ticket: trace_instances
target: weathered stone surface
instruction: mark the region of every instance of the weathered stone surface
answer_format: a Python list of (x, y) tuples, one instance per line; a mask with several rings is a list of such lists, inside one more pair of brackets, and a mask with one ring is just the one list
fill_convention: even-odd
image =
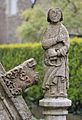
[(1, 63), (0, 64), (0, 76), (4, 75), (6, 71), (5, 70)]
[(66, 98), (56, 98), (58, 99), (54, 98), (45, 98), (41, 100), (40, 101), (40, 106), (44, 107), (44, 109), (43, 113), (45, 117), (45, 120), (66, 120), (66, 116), (68, 113), (69, 112), (65, 109), (70, 106), (71, 106), (71, 100), (70, 100)]
[(60, 22), (63, 20), (63, 17), (61, 9), (57, 8), (55, 10), (53, 9), (49, 9), (47, 19), (49, 23), (49, 26), (45, 32), (42, 43), (42, 46), (44, 50), (44, 56), (45, 72), (44, 81), (43, 83), (44, 99), (40, 100), (39, 104), (44, 108), (43, 113), (45, 117), (44, 119), (47, 120), (66, 120), (66, 115), (68, 114), (67, 107), (71, 106), (71, 100), (67, 99), (67, 90), (69, 86), (69, 79), (68, 62), (68, 57), (69, 47), (70, 45), (68, 32), (64, 25)]
[(28, 86), (29, 88), (32, 84), (36, 83), (38, 78), (37, 79), (38, 76), (36, 72), (35, 73), (34, 69), (36, 65), (36, 61), (32, 58), (33, 59), (30, 59), (26, 61), (22, 64), (5, 73), (2, 77), (4, 81), (4, 82), (8, 88), (9, 90), (12, 94), (12, 95), (16, 96), (14, 95), (21, 94), (22, 90), (25, 90)]
[[(30, 59), (26, 61), (22, 64), (7, 72), (6, 73), (2, 65), (0, 63), (0, 120), (35, 120), (35, 119), (32, 115), (32, 114), (29, 109), (23, 98), (21, 94), (23, 92), (21, 91), (25, 89), (30, 86), (31, 86), (37, 82), (38, 78), (37, 79), (37, 74), (34, 70), (34, 69), (36, 65), (36, 61), (32, 58), (33, 59)], [(18, 89), (19, 91), (19, 87), (21, 90), (19, 95)], [(23, 71), (21, 72), (20, 73), (20, 68)], [(22, 80), (22, 84), (21, 86), (21, 82)], [(28, 77), (29, 79), (26, 78)], [(10, 86), (12, 85), (13, 87)]]
[[(71, 100), (70, 100), (66, 98), (56, 98), (58, 99), (54, 98), (45, 98), (47, 99), (43, 98), (45, 99), (40, 100), (40, 106), (44, 105), (46, 107), (61, 107), (59, 106), (64, 107), (69, 107), (71, 104)], [(51, 112), (51, 114), (52, 114), (52, 113)]]
[(45, 69), (45, 73), (43, 87), (44, 93), (46, 98), (47, 97), (58, 97), (60, 96), (67, 97), (67, 90), (69, 82), (68, 64), (68, 58), (69, 44), (70, 46), (69, 40), (69, 36), (67, 31), (65, 27), (61, 22), (61, 21), (63, 18), (61, 10), (58, 8), (54, 9), (56, 10), (51, 9), (49, 10), (48, 15), (48, 22), (50, 23), (49, 26), (44, 35), (42, 43), (42, 46), (44, 50), (44, 59)]

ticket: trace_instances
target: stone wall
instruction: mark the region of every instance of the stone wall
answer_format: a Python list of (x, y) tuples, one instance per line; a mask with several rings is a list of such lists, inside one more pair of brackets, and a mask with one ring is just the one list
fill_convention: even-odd
[(3, 0), (0, 0), (0, 43), (5, 43), (7, 37), (6, 30), (6, 20), (5, 7), (5, 0), (4, 1), (3, 3)]
[(21, 40), (18, 39), (16, 34), (17, 26), (19, 26), (21, 23), (21, 19), (20, 21), (19, 16), (11, 16), (13, 17), (8, 17), (7, 20), (8, 21), (7, 24), (7, 42), (8, 44), (13, 43), (21, 43)]
[(31, 6), (31, 2), (28, 0), (18, 0), (17, 5), (17, 7), (18, 11), (16, 15), (7, 16), (7, 30), (8, 28), (7, 32), (8, 38), (8, 43), (20, 43), (23, 41), (19, 39), (16, 34), (17, 27), (21, 24), (22, 20), (20, 16), (21, 12), (30, 7)]

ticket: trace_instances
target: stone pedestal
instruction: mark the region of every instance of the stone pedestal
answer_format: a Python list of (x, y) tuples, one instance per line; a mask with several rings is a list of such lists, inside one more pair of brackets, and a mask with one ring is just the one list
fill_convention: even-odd
[(67, 109), (70, 105), (71, 107), (71, 100), (70, 100), (66, 98), (56, 98), (58, 99), (54, 98), (45, 98), (39, 101), (41, 102), (39, 102), (40, 106), (42, 106), (44, 108), (43, 113), (45, 117), (44, 119), (47, 120), (66, 120), (66, 116), (68, 113)]

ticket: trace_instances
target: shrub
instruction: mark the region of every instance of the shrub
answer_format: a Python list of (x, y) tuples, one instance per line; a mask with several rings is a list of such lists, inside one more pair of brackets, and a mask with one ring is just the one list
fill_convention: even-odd
[[(27, 97), (32, 101), (37, 101), (43, 96), (41, 87), (43, 78), (43, 51), (40, 44), (38, 43), (33, 43), (35, 44), (30, 43), (28, 44), (24, 44), (8, 45), (0, 45), (0, 60), (3, 65), (4, 66), (6, 70), (8, 70), (16, 66), (21, 63), (27, 59), (32, 58), (30, 57), (34, 57), (35, 58), (37, 62), (37, 66), (36, 69), (39, 73), (40, 79), (37, 85), (32, 86), (25, 95), (26, 100), (27, 98)], [(70, 87), (68, 93), (70, 99), (75, 100), (82, 100), (82, 39), (74, 38), (71, 42), (69, 57), (70, 76)]]
[(43, 53), (40, 43), (34, 43), (36, 44), (30, 43), (28, 44), (23, 44), (7, 45), (0, 45), (0, 60), (6, 70), (7, 71), (12, 68), (18, 65), (24, 61), (28, 59), (34, 57), (37, 62), (37, 66), (36, 71), (38, 71), (40, 76), (40, 79), (37, 85), (35, 85), (29, 89), (29, 90), (25, 95), (25, 97), (29, 97), (27, 98), (33, 101), (37, 100), (41, 98), (42, 94), (41, 86), (43, 78), (42, 73), (43, 75), (42, 60), (42, 55), (43, 55), (42, 51)]
[(75, 100), (81, 100), (82, 102), (82, 39), (79, 39), (79, 41), (76, 37), (71, 43), (70, 51), (69, 58), (69, 66), (70, 70), (69, 74), (70, 78), (70, 87), (68, 92), (70, 99)]

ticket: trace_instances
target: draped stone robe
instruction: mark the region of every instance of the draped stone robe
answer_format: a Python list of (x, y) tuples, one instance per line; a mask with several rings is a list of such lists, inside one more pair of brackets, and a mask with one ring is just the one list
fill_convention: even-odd
[[(49, 90), (51, 85), (52, 87), (53, 83), (56, 84), (57, 89), (58, 87), (58, 80), (56, 79), (63, 79), (61, 78), (65, 79), (66, 83), (66, 87), (64, 84), (63, 86), (64, 88), (62, 89), (67, 89), (69, 85), (69, 81), (68, 83), (69, 78), (69, 74), (68, 70), (69, 72), (68, 65), (68, 55), (69, 47), (70, 45), (68, 32), (64, 25), (61, 23), (59, 22), (55, 24), (49, 24), (48, 28), (45, 33), (43, 38), (42, 45), (42, 46), (44, 50), (44, 55), (45, 71), (45, 75), (43, 85), (43, 89), (46, 90), (46, 86)], [(57, 53), (57, 56), (51, 58), (50, 55), (50, 54), (54, 55), (54, 51), (58, 52)], [(51, 52), (49, 54), (49, 51), (53, 51)], [(66, 93), (66, 90), (63, 91)], [(53, 91), (56, 92), (58, 95), (57, 91)], [(61, 84), (60, 87), (62, 87)]]

